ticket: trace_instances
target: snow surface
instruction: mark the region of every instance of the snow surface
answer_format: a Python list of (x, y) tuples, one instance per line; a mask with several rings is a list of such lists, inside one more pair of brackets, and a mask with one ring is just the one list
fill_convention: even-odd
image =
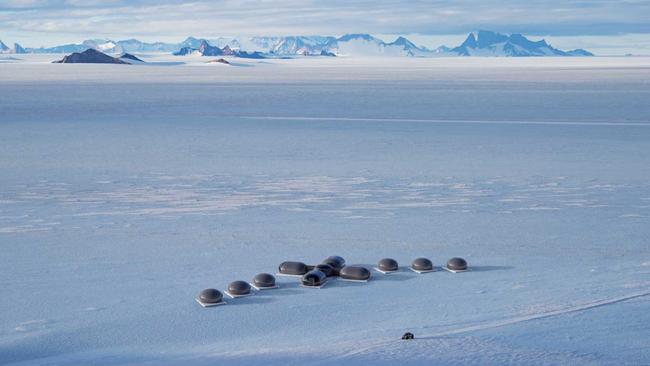
[[(240, 67), (207, 67), (203, 59), (135, 54), (148, 62), (147, 66), (49, 64), (60, 55), (24, 55), (23, 60), (0, 65), (0, 344), (0, 365), (114, 365), (313, 364), (622, 365), (650, 364), (650, 76), (649, 58), (529, 59), (351, 59), (238, 60)], [(466, 257), (473, 271), (455, 274), (442, 271), (419, 275), (408, 270), (389, 275), (374, 274), (368, 283), (333, 282), (320, 290), (300, 288), (294, 278), (278, 278), (281, 288), (204, 309), (193, 300), (204, 287), (226, 288), (229, 282), (271, 272), (285, 259), (315, 263), (330, 255), (343, 255), (349, 263), (373, 265), (383, 257), (395, 257), (403, 267), (419, 255), (431, 258), (438, 267), (453, 256)], [(414, 341), (398, 340), (406, 330), (415, 333)]]

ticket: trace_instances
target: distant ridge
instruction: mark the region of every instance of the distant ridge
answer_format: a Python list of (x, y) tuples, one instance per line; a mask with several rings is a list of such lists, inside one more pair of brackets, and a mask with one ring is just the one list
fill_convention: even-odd
[(448, 53), (460, 56), (497, 56), (506, 57), (555, 56), (593, 56), (593, 54), (583, 49), (579, 49), (568, 51), (564, 51), (554, 48), (544, 40), (536, 41), (531, 41), (520, 34), (515, 34), (507, 35), (489, 31), (479, 31), (476, 33), (470, 33), (461, 45), (447, 51)]
[(581, 49), (565, 51), (553, 47), (544, 40), (532, 41), (521, 34), (503, 34), (491, 31), (482, 30), (469, 33), (464, 42), (456, 47), (441, 46), (432, 50), (418, 45), (401, 35), (391, 42), (386, 42), (369, 34), (357, 33), (344, 35), (339, 37), (323, 36), (243, 37), (245, 38), (223, 37), (212, 39), (188, 37), (180, 43), (144, 42), (134, 39), (115, 41), (107, 39), (91, 39), (78, 44), (69, 44), (46, 48), (24, 48), (16, 44), (12, 50), (0, 41), (0, 53), (63, 53), (82, 52), (88, 49), (94, 49), (104, 53), (117, 54), (139, 52), (155, 52), (172, 53), (179, 56), (195, 54), (205, 56), (228, 56), (246, 58), (259, 58), (283, 56), (368, 56), (419, 57), (460, 56), (470, 57), (474, 56), (491, 57), (543, 57), (594, 56), (591, 52)]
[(260, 52), (248, 52), (240, 50), (234, 50), (227, 45), (222, 48), (209, 44), (207, 40), (200, 40), (198, 48), (193, 48), (189, 46), (182, 47), (179, 51), (173, 53), (173, 55), (178, 56), (196, 55), (205, 56), (230, 56), (244, 58), (262, 59), (266, 57)]

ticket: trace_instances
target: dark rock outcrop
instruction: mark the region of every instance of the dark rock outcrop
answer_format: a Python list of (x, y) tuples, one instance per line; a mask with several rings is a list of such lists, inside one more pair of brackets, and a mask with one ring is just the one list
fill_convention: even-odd
[(146, 62), (137, 57), (133, 55), (128, 53), (125, 53), (120, 56), (121, 61), (122, 60), (128, 62), (132, 61), (137, 62), (141, 62), (143, 63)]
[(101, 52), (93, 49), (86, 49), (88, 50), (78, 53), (73, 53), (64, 57), (64, 58), (58, 61), (54, 61), (53, 63), (90, 63), (113, 64), (130, 64), (118, 58), (112, 57)]

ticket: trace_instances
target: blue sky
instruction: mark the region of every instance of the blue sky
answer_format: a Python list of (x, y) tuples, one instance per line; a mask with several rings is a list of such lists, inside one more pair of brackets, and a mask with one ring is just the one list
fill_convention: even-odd
[(307, 0), (225, 1), (196, 0), (192, 1), (108, 0), (0, 0), (0, 39), (10, 42), (18, 41), (28, 46), (49, 45), (66, 42), (77, 42), (89, 38), (137, 38), (145, 40), (177, 41), (189, 35), (208, 37), (225, 36), (311, 34), (338, 35), (354, 32), (389, 35), (401, 34), (414, 35), (425, 42), (439, 40), (438, 44), (453, 42), (462, 35), (472, 30), (486, 29), (509, 33), (515, 32), (555, 39), (590, 39), (598, 46), (615, 46), (618, 38), (647, 46), (650, 32), (650, 0), (624, 0), (620, 1), (586, 0), (569, 1), (497, 0), (472, 1), (462, 0), (408, 1), (384, 0), (362, 1), (311, 1)]

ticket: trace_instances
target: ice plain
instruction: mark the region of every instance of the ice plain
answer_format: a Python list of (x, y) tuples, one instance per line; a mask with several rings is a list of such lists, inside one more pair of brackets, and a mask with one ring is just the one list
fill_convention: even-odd
[[(235, 65), (206, 65), (201, 58), (149, 55), (150, 65), (52, 65), (58, 55), (23, 55), (0, 63), (0, 355), (0, 364), (22, 365), (215, 364), (330, 364), (605, 365), (650, 365), (650, 139), (650, 58), (507, 59), (303, 58), (288, 60), (235, 61)], [(231, 280), (250, 280), (257, 272), (274, 272), (282, 260), (316, 262), (336, 253), (351, 263), (372, 265), (382, 257), (394, 257), (404, 266), (417, 256), (429, 256), (437, 266), (455, 255), (466, 258), (474, 270), (457, 274), (438, 272), (420, 275), (407, 271), (387, 276), (376, 274), (368, 284), (335, 282), (318, 291), (300, 288), (294, 280), (280, 279), (282, 287), (207, 310), (193, 302), (198, 291), (209, 286), (224, 290)], [(415, 333), (415, 341), (398, 340), (406, 330)]]

